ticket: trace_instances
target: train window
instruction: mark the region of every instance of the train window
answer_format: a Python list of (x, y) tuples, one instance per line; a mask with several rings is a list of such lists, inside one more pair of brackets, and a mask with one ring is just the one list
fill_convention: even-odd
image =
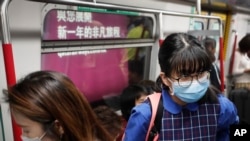
[(203, 22), (199, 21), (194, 21), (194, 30), (203, 30), (204, 28)]
[[(224, 32), (226, 31), (225, 28), (225, 24), (227, 20), (227, 14), (222, 13), (212, 12), (211, 15), (213, 16), (217, 16), (221, 18), (222, 26), (223, 35), (227, 34)], [(213, 26), (209, 28), (214, 29), (219, 29), (219, 25), (218, 21), (212, 20), (211, 22), (213, 23), (211, 25)], [(218, 28), (215, 27), (218, 26)]]
[(247, 27), (247, 34), (250, 34), (250, 20), (248, 20)]
[[(219, 22), (215, 20), (211, 20), (210, 22), (210, 26), (209, 29), (214, 30), (219, 30), (220, 28), (220, 23)], [(224, 27), (225, 29), (225, 24), (226, 23), (222, 22), (222, 31), (226, 31), (225, 30)]]
[[(210, 25), (209, 28), (211, 30), (219, 30), (220, 28), (220, 23), (216, 20), (210, 20), (209, 25)], [(220, 47), (219, 40), (219, 35), (212, 35), (214, 36), (210, 36), (210, 37), (215, 39), (217, 44), (216, 45), (216, 52), (215, 55), (217, 59), (219, 56), (219, 51)], [(222, 23), (222, 29), (224, 32), (224, 23)]]
[(136, 83), (143, 79), (147, 79), (149, 76), (149, 71), (151, 50), (155, 41), (154, 35), (156, 27), (154, 14), (150, 13), (140, 13), (131, 11), (97, 8), (48, 4), (43, 10), (42, 50), (41, 69), (44, 70), (53, 70), (62, 72), (69, 76), (88, 100), (88, 101), (94, 105), (103, 103), (107, 97), (118, 96), (122, 91), (126, 87), (130, 84)]
[(212, 24), (212, 29), (217, 29), (218, 31), (219, 27), (219, 23), (217, 22)]
[(104, 98), (110, 96), (115, 96), (119, 95), (124, 88), (129, 84), (136, 83), (142, 80), (145, 70), (145, 65), (147, 61), (146, 56), (149, 47), (141, 47), (139, 48), (123, 48), (109, 49), (78, 51), (67, 52), (47, 53), (42, 53), (42, 70), (53, 70), (62, 72), (68, 75), (83, 93), (87, 98), (90, 102), (94, 103), (103, 102)]

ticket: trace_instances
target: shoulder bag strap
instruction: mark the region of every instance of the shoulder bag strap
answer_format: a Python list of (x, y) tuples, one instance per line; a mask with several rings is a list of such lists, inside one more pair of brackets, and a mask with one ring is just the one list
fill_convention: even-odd
[(148, 141), (148, 139), (150, 132), (152, 129), (154, 125), (157, 111), (159, 103), (161, 97), (161, 93), (155, 93), (148, 96), (148, 97), (151, 104), (151, 112), (152, 110), (151, 118), (149, 126), (146, 137), (146, 141)]

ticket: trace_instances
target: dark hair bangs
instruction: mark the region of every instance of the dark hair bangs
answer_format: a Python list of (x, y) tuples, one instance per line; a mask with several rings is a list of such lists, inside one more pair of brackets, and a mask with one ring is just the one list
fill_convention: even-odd
[[(200, 48), (188, 47), (189, 48), (184, 48), (175, 54), (175, 57), (174, 55), (171, 61), (170, 59), (171, 68), (173, 68), (171, 74), (174, 73), (175, 73), (178, 75), (187, 75), (199, 72), (208, 71), (210, 70), (212, 63), (208, 55), (205, 51)], [(185, 51), (185, 50), (189, 50), (190, 51)]]

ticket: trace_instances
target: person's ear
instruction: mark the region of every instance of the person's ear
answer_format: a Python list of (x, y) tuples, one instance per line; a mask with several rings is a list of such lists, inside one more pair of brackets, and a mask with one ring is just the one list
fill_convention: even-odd
[(169, 86), (169, 81), (166, 76), (164, 72), (160, 72), (160, 77), (164, 85)]
[(165, 74), (164, 72), (160, 72), (160, 77), (162, 81), (163, 84), (167, 86), (168, 86), (169, 90), (169, 92), (172, 96), (173, 95), (172, 84), (168, 78)]
[(61, 124), (58, 120), (55, 120), (55, 124), (54, 122), (55, 126), (56, 129), (60, 135), (61, 137), (64, 133), (64, 130), (62, 125)]

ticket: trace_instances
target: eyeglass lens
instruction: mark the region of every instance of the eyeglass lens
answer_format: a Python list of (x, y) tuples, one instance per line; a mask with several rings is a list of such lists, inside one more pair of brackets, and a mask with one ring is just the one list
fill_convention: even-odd
[(199, 83), (203, 83), (206, 82), (207, 79), (209, 79), (209, 72), (205, 71), (207, 72), (203, 72), (196, 75), (190, 76), (186, 76), (182, 77), (179, 79), (178, 80), (179, 85), (183, 87), (187, 87), (192, 84), (194, 77)]

